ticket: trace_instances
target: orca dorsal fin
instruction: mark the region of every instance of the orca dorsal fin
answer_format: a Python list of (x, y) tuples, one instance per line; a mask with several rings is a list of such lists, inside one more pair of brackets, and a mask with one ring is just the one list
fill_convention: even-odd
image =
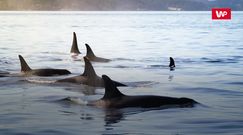
[(21, 66), (21, 72), (24, 72), (31, 71), (31, 69), (28, 65), (24, 59), (20, 54), (19, 57), (19, 58)]
[(83, 72), (82, 76), (88, 76), (92, 77), (97, 76), (95, 71), (91, 63), (87, 57), (83, 57), (84, 59), (85, 64), (84, 73)]
[(88, 57), (95, 57), (95, 55), (92, 50), (91, 47), (87, 44), (85, 44), (87, 52), (86, 55)]
[(76, 34), (77, 33), (73, 32), (73, 40), (71, 50), (70, 52), (73, 53), (80, 54), (80, 52), (78, 46)]
[(174, 68), (175, 66), (175, 62), (173, 58), (171, 56), (170, 58), (170, 62), (169, 66), (170, 68)]
[(102, 75), (102, 79), (104, 80), (105, 89), (105, 93), (102, 99), (107, 99), (120, 97), (125, 96), (125, 95), (121, 93), (118, 89), (116, 85), (108, 76), (104, 75)]

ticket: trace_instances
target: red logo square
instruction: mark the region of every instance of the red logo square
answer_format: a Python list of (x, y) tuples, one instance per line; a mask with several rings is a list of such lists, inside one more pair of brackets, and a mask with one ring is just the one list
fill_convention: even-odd
[(215, 20), (230, 20), (231, 18), (231, 8), (212, 8), (212, 19)]

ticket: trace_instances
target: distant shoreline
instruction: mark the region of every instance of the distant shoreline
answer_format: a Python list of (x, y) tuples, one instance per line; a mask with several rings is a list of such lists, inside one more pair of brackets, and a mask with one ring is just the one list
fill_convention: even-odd
[[(169, 12), (205, 12), (203, 11), (207, 12), (212, 10), (195, 10), (197, 11), (193, 10), (179, 10), (181, 11), (175, 10), (0, 10), (0, 12), (3, 11), (9, 12), (12, 11), (24, 11), (22, 12), (29, 11), (49, 11), (60, 12), (58, 11), (63, 12), (80, 12), (78, 11), (83, 12), (81, 11), (86, 12), (93, 12), (91, 11), (98, 12), (113, 12), (111, 11), (118, 12), (151, 12), (149, 11), (154, 12), (164, 12), (162, 11)], [(243, 10), (232, 10), (235, 11), (243, 11)]]
[(219, 0), (0, 0), (0, 11), (210, 11), (214, 7), (226, 7), (230, 8), (234, 11), (243, 11), (243, 0), (223, 0), (225, 1)]

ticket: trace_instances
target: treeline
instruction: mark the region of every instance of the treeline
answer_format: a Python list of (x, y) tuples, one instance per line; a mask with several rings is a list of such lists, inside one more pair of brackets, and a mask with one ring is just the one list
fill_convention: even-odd
[(114, 11), (132, 10), (130, 11), (139, 10), (145, 11), (150, 10), (158, 11), (171, 10), (177, 10), (196, 11), (200, 10), (202, 11), (207, 10), (211, 10), (212, 7), (230, 7), (234, 10), (243, 10), (243, 0), (209, 0), (211, 1), (205, 0), (0, 0), (0, 10), (73, 10), (88, 11), (92, 10), (103, 11), (115, 10)]

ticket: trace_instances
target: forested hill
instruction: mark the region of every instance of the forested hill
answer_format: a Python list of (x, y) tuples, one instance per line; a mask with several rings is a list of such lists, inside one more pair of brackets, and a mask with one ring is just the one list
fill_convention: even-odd
[(110, 10), (119, 11), (162, 11), (172, 10), (195, 11), (200, 11), (211, 10), (212, 7), (229, 7), (233, 10), (243, 10), (243, 0), (0, 0), (0, 10), (58, 10), (56, 11), (63, 10), (69, 10), (92, 11), (112, 11)]

